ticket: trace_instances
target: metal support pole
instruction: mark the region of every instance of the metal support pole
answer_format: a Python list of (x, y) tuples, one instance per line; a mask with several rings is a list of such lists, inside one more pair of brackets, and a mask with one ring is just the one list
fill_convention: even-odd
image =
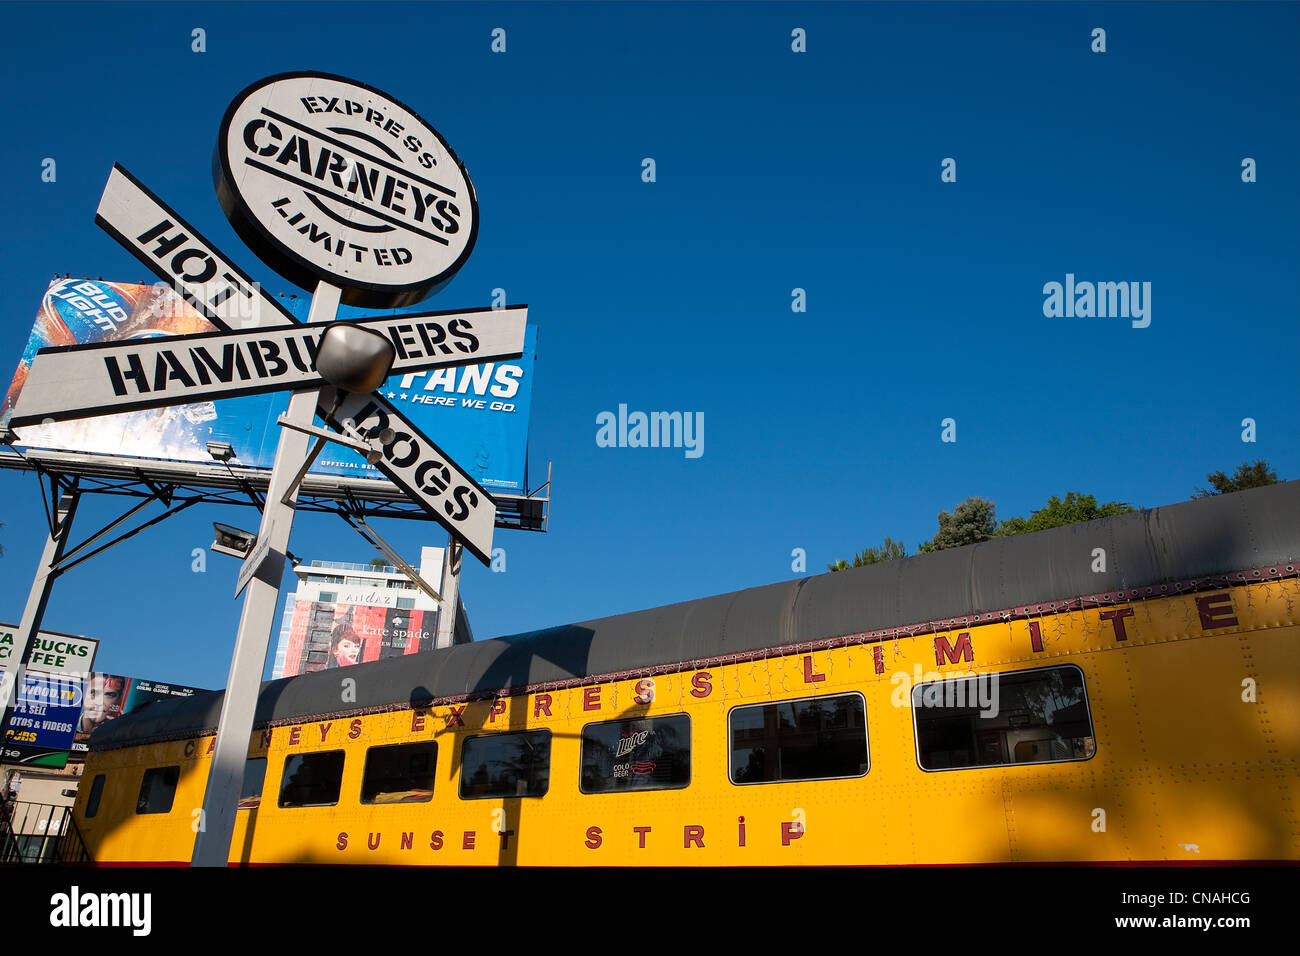
[(449, 536), (449, 543), (445, 558), (441, 590), (442, 600), (439, 607), (437, 635), (435, 645), (438, 648), (452, 647), (459, 600), (458, 588), (462, 554), (462, 546), (454, 536)]
[[(296, 471), (308, 451), (309, 436), (294, 429), (282, 429), (264, 505), (258, 540), (269, 540), (269, 558), (247, 586), (204, 797), (204, 803), (191, 861), (193, 866), (224, 867), (228, 863), (241, 787), (263, 670), (279, 596), (279, 587), (295, 509), (296, 490), (283, 500)], [(319, 282), (311, 301), (308, 323), (313, 324), (334, 320), (340, 303), (341, 288)], [(315, 389), (293, 393), (285, 416), (289, 422), (310, 426), (314, 419), (318, 395)]]
[[(16, 640), (10, 665), (4, 672), (0, 697), (3, 702), (0, 724), (0, 746), (7, 751), (8, 743), (7, 731), (18, 691), (22, 688), (33, 638), (40, 628), (53, 583), (59, 572), (55, 568), (62, 558), (70, 536), (70, 531), (80, 495), (74, 479), (68, 491), (55, 502), (51, 532), (46, 542), (16, 635)], [(57, 480), (53, 485), (56, 495), (58, 486)]]

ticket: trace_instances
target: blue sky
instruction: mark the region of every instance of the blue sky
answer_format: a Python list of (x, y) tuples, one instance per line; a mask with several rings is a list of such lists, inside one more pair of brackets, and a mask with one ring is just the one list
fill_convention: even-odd
[[(221, 113), (244, 85), (269, 74), (309, 68), (351, 76), (401, 98), (439, 130), (468, 166), (481, 202), (479, 243), (457, 279), (419, 309), (484, 307), (497, 286), (528, 306), (539, 333), (531, 435), (533, 476), (555, 462), (550, 533), (497, 532), (506, 574), (467, 561), (462, 590), (479, 638), (513, 633), (792, 578), (792, 550), (805, 549), (809, 573), (891, 534), (913, 547), (936, 531), (936, 514), (973, 494), (994, 499), (1000, 517), (1022, 515), (1071, 490), (1150, 507), (1185, 500), (1208, 472), (1262, 456), (1285, 478), (1300, 477), (1297, 363), (1300, 341), (1300, 7), (1295, 4), (526, 4), (3, 4), (8, 121), (0, 156), (5, 232), (0, 364), (16, 365), (51, 274), (152, 281), (92, 220), (111, 163), (120, 161), (273, 291), (299, 292), (246, 251), (219, 210), (209, 164)], [(255, 527), (252, 509), (199, 506), (61, 577), (47, 609), (45, 628), (100, 637), (99, 669), (211, 688), (224, 685), (238, 614), (234, 560), (211, 554), (204, 574), (191, 571), (191, 549), (210, 543), (212, 520)], [(35, 476), (0, 470), (0, 619), (17, 622), (46, 532)], [(1151, 282), (1151, 326), (1139, 330), (1124, 318), (1045, 318), (1043, 286), (1070, 273), (1081, 280)], [(619, 408), (704, 413), (704, 453), (596, 446), (596, 415)], [(290, 547), (303, 557), (368, 562), (369, 546), (333, 516), (301, 516)], [(446, 538), (433, 524), (387, 521), (379, 529), (409, 557)], [(122, 504), (93, 495), (82, 504), (75, 541), (116, 515)], [(956, 419), (957, 442), (940, 442), (941, 419)], [(957, 182), (940, 182), (943, 158), (956, 159)], [(1258, 182), (1242, 183), (1242, 158), (1256, 160)], [(1106, 29), (1106, 53), (1090, 52), (1093, 28)], [(40, 182), (45, 157), (57, 160), (57, 182)], [(807, 31), (807, 53), (790, 50), (795, 27)], [(506, 53), (490, 52), (495, 27), (506, 29)], [(207, 52), (191, 52), (192, 29), (205, 29)], [(806, 289), (807, 312), (791, 312), (793, 289)], [(1240, 440), (1245, 417), (1257, 421), (1257, 442)], [(656, 160), (656, 182), (641, 181), (645, 157)]]

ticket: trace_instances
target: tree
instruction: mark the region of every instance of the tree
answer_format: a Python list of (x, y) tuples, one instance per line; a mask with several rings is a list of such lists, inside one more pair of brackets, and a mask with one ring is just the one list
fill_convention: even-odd
[(975, 497), (970, 497), (957, 505), (951, 514), (941, 511), (938, 515), (939, 531), (932, 540), (924, 542), (918, 547), (921, 552), (932, 552), (987, 541), (993, 536), (997, 528), (995, 506), (991, 500)]
[(1044, 507), (1033, 512), (1029, 518), (1013, 517), (1003, 522), (994, 533), (994, 537), (1003, 537), (1053, 528), (1137, 510), (1126, 503), (1111, 502), (1098, 506), (1095, 496), (1068, 492), (1064, 500), (1052, 495)]
[(1215, 490), (1209, 491), (1198, 488), (1193, 496), (1194, 499), (1230, 493), (1238, 491), (1280, 483), (1278, 476), (1263, 460), (1257, 460), (1253, 464), (1245, 463), (1238, 466), (1234, 475), (1229, 478), (1222, 470), (1207, 474), (1207, 479)]
[(827, 566), (831, 572), (846, 570), (852, 567), (859, 567), (896, 559), (907, 557), (905, 545), (900, 541), (895, 541), (887, 536), (880, 548), (868, 548), (853, 557), (851, 566), (847, 561), (842, 559)]
[(381, 570), (388, 566), (386, 560), (382, 558), (372, 558), (369, 563), (370, 568), (377, 570)]

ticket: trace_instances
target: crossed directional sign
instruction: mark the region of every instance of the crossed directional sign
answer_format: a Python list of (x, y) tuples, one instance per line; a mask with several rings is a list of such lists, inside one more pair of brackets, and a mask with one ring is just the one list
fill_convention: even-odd
[[(376, 467), (485, 563), (489, 563), (496, 505), (485, 490), (379, 393), (345, 395), (335, 410), (337, 395), (315, 370), (314, 354), (322, 329), (304, 325), (186, 221), (121, 166), (115, 164), (99, 206), (95, 221), (223, 332), (45, 349), (37, 354), (12, 419), (14, 426), (216, 399), (271, 390), (320, 388), (317, 413), (337, 430), (347, 421), (368, 441), (392, 430)], [(527, 307), (390, 316), (353, 323), (385, 335), (395, 346), (394, 373), (512, 358), (522, 355)]]
[[(374, 309), (413, 306), (450, 280), (472, 252), (478, 232), (477, 196), (464, 165), (437, 131), (402, 102), (366, 84), (328, 73), (284, 73), (254, 82), (234, 99), (222, 120), (212, 164), (218, 200), (239, 236), (273, 271), (314, 292), (308, 324), (299, 321), (190, 224), (118, 164), (113, 167), (95, 221), (206, 318), (219, 332), (41, 350), (31, 367), (12, 419), (15, 426), (280, 390), (292, 390), (256, 540), (236, 581), (243, 605), (204, 796), (205, 827), (198, 827), (191, 863), (224, 867), (229, 859), (237, 803), (293, 518), (293, 495), (325, 435), (311, 426), (312, 409), (355, 448), (358, 439), (379, 453), (376, 467), (483, 563), (490, 563), (496, 507), (491, 495), (378, 393), (341, 392), (316, 370), (324, 330), (333, 326), (340, 302)], [(528, 309), (521, 307), (397, 315), (348, 323), (391, 342), (395, 358), (390, 375), (521, 356)], [(318, 435), (316, 450), (308, 453), (304, 433)], [(439, 612), (455, 617), (454, 599)], [(368, 336), (350, 330), (344, 341)], [(357, 355), (345, 347), (344, 365)]]
[[(273, 390), (319, 387), (327, 384), (313, 364), (322, 330), (298, 325), (280, 328), (187, 335), (42, 349), (34, 359), (12, 419), (15, 426), (165, 406), (214, 400)], [(395, 316), (344, 323), (379, 333), (392, 340), (396, 354), (390, 374), (520, 357), (524, 339), (526, 308)]]

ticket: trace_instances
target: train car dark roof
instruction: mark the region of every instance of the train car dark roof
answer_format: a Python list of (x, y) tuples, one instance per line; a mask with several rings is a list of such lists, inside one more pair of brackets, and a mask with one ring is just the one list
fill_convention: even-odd
[[(777, 583), (652, 609), (358, 665), (345, 672), (356, 681), (356, 703), (340, 701), (340, 671), (330, 670), (263, 683), (255, 717), (258, 726), (324, 714), (373, 711), (439, 699), (473, 697), (529, 686), (625, 672), (958, 617), (1288, 563), (1300, 560), (1300, 480), (1257, 489), (1211, 497), (854, 569)], [(209, 733), (217, 727), (223, 691), (155, 703), (104, 725), (91, 738), (92, 751)], [(1106, 572), (1093, 573), (1093, 548), (1105, 548)]]

